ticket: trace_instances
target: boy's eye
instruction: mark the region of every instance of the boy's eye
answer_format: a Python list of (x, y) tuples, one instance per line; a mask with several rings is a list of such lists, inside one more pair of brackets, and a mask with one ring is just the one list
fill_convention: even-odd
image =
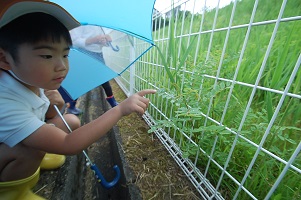
[(48, 59), (52, 58), (52, 56), (50, 55), (39, 55), (43, 58)]
[(64, 58), (68, 58), (69, 56), (69, 54), (65, 55), (64, 54)]

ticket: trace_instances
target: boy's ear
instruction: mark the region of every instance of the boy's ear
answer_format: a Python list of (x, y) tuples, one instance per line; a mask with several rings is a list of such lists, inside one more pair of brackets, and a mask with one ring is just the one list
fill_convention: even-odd
[(7, 62), (7, 57), (8, 55), (6, 51), (4, 51), (1, 47), (0, 50), (0, 68), (6, 70), (10, 70), (11, 68), (11, 67), (8, 61)]

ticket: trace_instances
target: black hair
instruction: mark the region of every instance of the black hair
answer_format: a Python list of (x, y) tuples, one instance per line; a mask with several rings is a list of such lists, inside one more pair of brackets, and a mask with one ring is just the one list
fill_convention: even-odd
[(18, 62), (18, 49), (19, 45), (27, 43), (30, 44), (34, 44), (41, 41), (46, 40), (52, 39), (52, 42), (56, 43), (63, 39), (66, 41), (69, 46), (72, 46), (72, 42), (70, 34), (67, 28), (57, 19), (51, 15), (44, 13), (40, 12), (36, 12), (23, 15), (13, 20), (1, 28), (0, 29), (0, 48), (1, 48), (11, 54), (12, 58)]

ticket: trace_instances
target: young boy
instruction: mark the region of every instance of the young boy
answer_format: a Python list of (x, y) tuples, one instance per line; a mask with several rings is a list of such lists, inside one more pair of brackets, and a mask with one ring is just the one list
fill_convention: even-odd
[(62, 106), (64, 102), (57, 90), (66, 76), (69, 68), (68, 59), (69, 48), (72, 44), (69, 30), (79, 25), (68, 13), (55, 4), (40, 0), (23, 1), (17, 0), (0, 0), (0, 7), (0, 199), (40, 199), (37, 195), (30, 192), (30, 188), (36, 183), (39, 172), (39, 166), (46, 152), (67, 155), (73, 155), (79, 153), (108, 132), (122, 117), (133, 112), (144, 113), (150, 101), (144, 95), (156, 93), (156, 90), (144, 90), (137, 93), (128, 98), (115, 107), (111, 109), (95, 120), (81, 127), (79, 120), (75, 115), (66, 115), (65, 118), (73, 131), (70, 135), (63, 123), (56, 115), (53, 105)]

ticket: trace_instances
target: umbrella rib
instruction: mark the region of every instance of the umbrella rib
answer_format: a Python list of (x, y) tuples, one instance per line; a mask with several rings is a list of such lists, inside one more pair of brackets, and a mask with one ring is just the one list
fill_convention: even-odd
[(117, 74), (120, 75), (130, 66), (134, 63), (139, 59), (141, 58), (139, 57), (141, 57), (149, 50), (154, 46), (156, 45), (152, 44), (150, 45), (152, 46), (150, 46), (139, 56), (133, 61), (128, 65), (128, 67), (127, 67), (119, 73)]

